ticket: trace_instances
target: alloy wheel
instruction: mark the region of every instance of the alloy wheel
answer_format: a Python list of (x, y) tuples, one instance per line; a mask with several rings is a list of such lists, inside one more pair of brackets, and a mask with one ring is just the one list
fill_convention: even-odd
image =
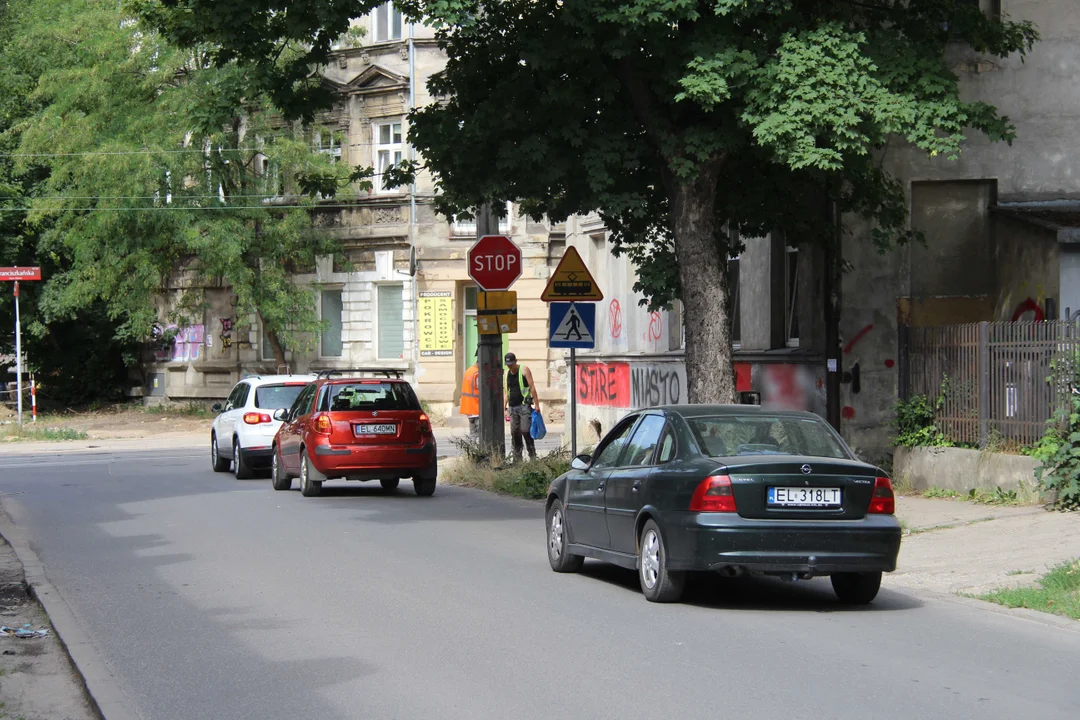
[(641, 553), (641, 573), (646, 586), (651, 589), (656, 586), (660, 567), (659, 556), (660, 546), (659, 539), (655, 531), (650, 528), (642, 538)]
[(552, 514), (550, 523), (549, 550), (553, 558), (557, 560), (561, 557), (563, 550), (563, 542), (564, 534), (562, 510), (557, 507)]

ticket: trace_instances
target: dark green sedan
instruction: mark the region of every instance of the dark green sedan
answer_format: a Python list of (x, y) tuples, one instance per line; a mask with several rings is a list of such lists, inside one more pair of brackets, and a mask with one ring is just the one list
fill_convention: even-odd
[(857, 460), (837, 433), (819, 417), (810, 413), (774, 411), (754, 406), (689, 405), (648, 409), (625, 416), (603, 439), (593, 454), (575, 457), (571, 470), (550, 484), (546, 515), (549, 561), (555, 572), (577, 572), (587, 556), (637, 570), (645, 598), (660, 603), (680, 599), (688, 572), (712, 571), (731, 576), (753, 573), (796, 579), (829, 576), (840, 602), (865, 605), (876, 597), (883, 573), (895, 570), (901, 535), (891, 482), (882, 470)]

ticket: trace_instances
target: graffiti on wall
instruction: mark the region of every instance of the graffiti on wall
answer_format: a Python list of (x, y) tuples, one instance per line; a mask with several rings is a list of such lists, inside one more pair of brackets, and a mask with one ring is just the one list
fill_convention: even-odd
[(234, 327), (234, 322), (232, 318), (221, 318), (221, 332), (219, 336), (222, 345), (221, 350), (222, 355), (228, 353), (233, 344), (232, 332)]
[(642, 408), (681, 403), (685, 397), (684, 389), (686, 385), (684, 368), (681, 364), (669, 363), (651, 364), (634, 365), (631, 370), (631, 400), (633, 408)]
[(618, 341), (622, 337), (623, 323), (621, 305), (617, 298), (613, 298), (609, 304), (609, 315), (608, 320), (610, 338), (614, 341)]
[(630, 364), (623, 362), (615, 363), (587, 363), (576, 366), (576, 385), (577, 401), (583, 405), (603, 407), (629, 408), (631, 399), (630, 386)]

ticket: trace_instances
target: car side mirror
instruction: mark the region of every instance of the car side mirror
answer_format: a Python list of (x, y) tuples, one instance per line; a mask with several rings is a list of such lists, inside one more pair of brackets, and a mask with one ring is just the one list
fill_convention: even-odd
[(211, 406), (211, 408), (212, 412), (217, 413), (221, 413), (223, 409), (223, 407), (221, 403), (216, 403)]
[(273, 414), (273, 418), (278, 421), (284, 421), (288, 413), (288, 409), (284, 408), (280, 408), (275, 410)]
[(574, 458), (571, 463), (571, 468), (575, 470), (584, 471), (589, 469), (592, 461), (592, 456), (587, 454), (581, 454)]

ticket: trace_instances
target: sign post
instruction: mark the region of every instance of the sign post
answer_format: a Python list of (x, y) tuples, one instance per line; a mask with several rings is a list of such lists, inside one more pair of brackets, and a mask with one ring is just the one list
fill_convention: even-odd
[(22, 410), (23, 406), (22, 391), (22, 363), (21, 332), (19, 298), (19, 280), (41, 280), (41, 267), (5, 267), (0, 269), (0, 281), (14, 281), (15, 338), (17, 389), (17, 424), (22, 427)]
[[(490, 204), (484, 204), (477, 214), (477, 241), (467, 254), (468, 274), (483, 292), (478, 293), (478, 365), (480, 384), (480, 442), (482, 450), (501, 464), (506, 455), (506, 431), (503, 411), (504, 397), (504, 385), (501, 324), (509, 325), (511, 316), (516, 329), (516, 294), (505, 292), (520, 277), (522, 270), (522, 251), (506, 236), (492, 234), (499, 226)], [(482, 328), (480, 322), (479, 309), (481, 304), (487, 309), (514, 310), (514, 314), (504, 313), (485, 314)], [(512, 303), (510, 308), (504, 307), (507, 301)], [(489, 297), (496, 294), (503, 297)]]
[(569, 364), (571, 453), (574, 458), (577, 454), (576, 377), (576, 349), (593, 349), (595, 345), (595, 303), (603, 299), (603, 294), (574, 246), (568, 246), (541, 296), (542, 300), (549, 303), (549, 346), (553, 348), (568, 348), (570, 352)]

